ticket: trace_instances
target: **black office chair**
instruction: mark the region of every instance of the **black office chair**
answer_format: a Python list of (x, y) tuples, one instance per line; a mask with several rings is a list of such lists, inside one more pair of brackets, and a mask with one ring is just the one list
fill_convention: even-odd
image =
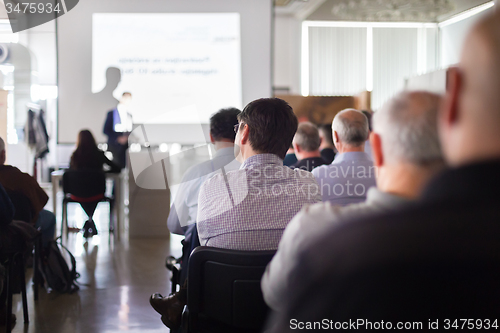
[[(6, 316), (6, 333), (11, 332), (12, 323), (11, 319), (12, 314), (13, 294), (21, 292), (24, 318), (24, 323), (29, 323), (28, 307), (26, 290), (25, 269), (24, 253), (29, 250), (29, 245), (30, 241), (37, 237), (38, 231), (28, 225), (24, 222), (17, 222), (17, 225), (13, 225), (14, 221), (11, 224), (2, 228), (1, 235), (2, 250), (0, 252), (0, 262), (6, 269), (5, 289), (7, 301)], [(32, 231), (27, 231), (26, 227), (32, 229)], [(35, 289), (36, 295), (37, 290)]]
[(6, 270), (6, 287), (7, 293), (6, 328), (6, 332), (11, 332), (12, 323), (11, 321), (13, 298), (14, 289), (18, 283), (22, 297), (24, 319), (24, 323), (29, 323), (29, 319), (27, 302), (27, 298), (25, 280), (24, 264), (23, 251), (19, 251), (17, 252), (12, 252), (2, 254), (5, 256), (2, 262), (5, 266)]
[[(31, 224), (34, 216), (35, 216), (35, 212), (28, 197), (22, 193), (17, 191), (6, 189), (7, 194), (9, 197), (15, 209), (13, 220), (22, 221)], [(38, 301), (38, 287), (40, 283), (41, 279), (40, 272), (38, 268), (39, 259), (42, 251), (42, 245), (41, 234), (39, 231), (33, 240), (34, 244), (33, 259), (33, 268), (34, 274), (33, 278), (34, 288), (34, 299)], [(29, 253), (33, 249), (28, 249)]]
[(35, 214), (34, 210), (28, 197), (23, 194), (23, 193), (6, 189), (6, 191), (10, 199), (14, 206), (15, 210), (13, 220), (23, 221), (27, 223), (32, 223), (33, 218)]
[(94, 213), (99, 202), (108, 202), (110, 206), (109, 225), (110, 234), (114, 232), (114, 228), (112, 214), (112, 200), (114, 199), (105, 196), (106, 184), (106, 180), (104, 172), (91, 170), (68, 170), (63, 175), (63, 190), (65, 195), (63, 201), (63, 214), (61, 228), (61, 236), (64, 235), (64, 226), (68, 232), (67, 203), (79, 203), (87, 214), (89, 220), (84, 224), (84, 237), (87, 238), (97, 234), (97, 230), (93, 218)]
[(209, 332), (220, 333), (229, 332), (234, 333), (239, 332), (246, 333), (261, 332), (269, 310), (263, 299), (260, 285), (260, 281), (267, 265), (274, 255), (276, 251), (238, 251), (199, 246), (193, 252), (189, 260), (188, 279), (188, 300), (183, 313), (182, 324), (183, 332)]

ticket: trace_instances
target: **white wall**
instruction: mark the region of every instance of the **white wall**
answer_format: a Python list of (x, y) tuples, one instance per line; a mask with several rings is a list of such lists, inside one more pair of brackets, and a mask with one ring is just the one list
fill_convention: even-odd
[(41, 25), (27, 30), (27, 46), (30, 50), (34, 61), (36, 62), (37, 66), (36, 70), (38, 79), (38, 84), (43, 85), (57, 85), (57, 79), (56, 75), (57, 71), (56, 45), (55, 28), (55, 21), (51, 21)]
[(420, 90), (427, 91), (440, 94), (444, 94), (446, 91), (446, 69), (442, 69), (434, 71), (407, 79), (405, 85), (405, 89), (410, 90)]
[(478, 20), (479, 20), (485, 15), (492, 13), (495, 7), (492, 7), (478, 14), (458, 22), (441, 27), (440, 30), (441, 68), (445, 68), (458, 63), (459, 62), (460, 54), (465, 38), (468, 32)]
[[(18, 33), (19, 37), (19, 43), (29, 49), (31, 57), (32, 71), (32, 84), (38, 84), (44, 86), (57, 86), (57, 80), (56, 76), (57, 70), (55, 21), (51, 21), (41, 25)], [(56, 126), (56, 118), (57, 106), (54, 99), (46, 102), (46, 124), (50, 139), (49, 146), (50, 152), (44, 160), (44, 168), (57, 164)], [(27, 147), (23, 140), (11, 146), (9, 152), (8, 163), (16, 166), (24, 172), (32, 173), (33, 155)], [(46, 173), (43, 169), (44, 176), (42, 180), (46, 180)]]
[(301, 55), (301, 21), (294, 16), (284, 15), (276, 15), (274, 20), (273, 53), (273, 87), (278, 88), (288, 88), (290, 94), (300, 94), (300, 77)]

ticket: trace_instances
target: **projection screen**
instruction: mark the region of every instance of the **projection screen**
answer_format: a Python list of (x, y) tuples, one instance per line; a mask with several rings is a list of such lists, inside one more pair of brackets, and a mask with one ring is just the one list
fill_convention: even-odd
[(135, 124), (163, 124), (162, 130), (180, 133), (179, 142), (189, 142), (188, 131), (196, 123), (206, 124), (211, 114), (224, 107), (242, 107), (252, 100), (271, 96), (271, 23), (272, 5), (270, 0), (200, 0), (187, 2), (172, 0), (152, 0), (140, 3), (129, 0), (88, 0), (79, 4), (70, 12), (57, 21), (59, 102), (58, 107), (58, 143), (74, 143), (78, 132), (82, 129), (90, 129), (99, 143), (107, 141), (102, 131), (107, 112), (115, 107), (123, 92), (132, 92), (131, 113)]

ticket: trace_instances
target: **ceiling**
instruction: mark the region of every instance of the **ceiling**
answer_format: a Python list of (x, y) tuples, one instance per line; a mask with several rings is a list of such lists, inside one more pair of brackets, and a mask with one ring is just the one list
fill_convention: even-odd
[(441, 22), (457, 14), (485, 3), (491, 0), (275, 0), (276, 15), (293, 15), (300, 19), (313, 20), (338, 21), (391, 22)]

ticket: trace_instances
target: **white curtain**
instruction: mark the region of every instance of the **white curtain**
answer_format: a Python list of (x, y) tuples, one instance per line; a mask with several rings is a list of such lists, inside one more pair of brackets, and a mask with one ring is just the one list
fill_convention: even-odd
[(354, 95), (366, 90), (366, 76), (367, 32), (366, 28), (322, 27), (309, 27), (309, 94), (318, 96), (323, 95), (339, 96), (342, 95)]
[(373, 28), (373, 78), (372, 109), (376, 110), (387, 100), (404, 87), (404, 80), (417, 74), (418, 70), (418, 52), (417, 48), (418, 28)]
[[(422, 74), (436, 69), (438, 65), (437, 49), (438, 35), (437, 27), (390, 27), (384, 28), (372, 27), (372, 40), (368, 41), (369, 36), (367, 27), (318, 27), (310, 26), (308, 31), (309, 45), (309, 95), (355, 95), (367, 89), (367, 76), (372, 78), (373, 82), (372, 101), (372, 109), (377, 110), (390, 98), (396, 93), (404, 88), (405, 80), (416, 75)], [(372, 67), (367, 68), (367, 55), (371, 55)], [(370, 50), (367, 49), (368, 45), (372, 46)]]

